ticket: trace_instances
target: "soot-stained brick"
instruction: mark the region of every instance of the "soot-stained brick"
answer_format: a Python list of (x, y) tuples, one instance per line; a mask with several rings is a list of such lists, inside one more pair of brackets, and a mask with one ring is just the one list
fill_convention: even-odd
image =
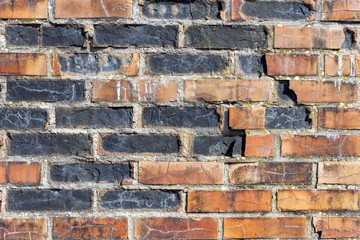
[(216, 109), (205, 108), (189, 107), (150, 107), (144, 109), (142, 115), (142, 124), (146, 126), (161, 126), (184, 127), (215, 127), (219, 125), (220, 117), (216, 111)]
[(56, 108), (56, 125), (59, 127), (129, 127), (131, 123), (132, 115), (132, 108), (100, 108), (96, 109), (78, 108)]
[(220, 73), (226, 69), (228, 64), (228, 58), (224, 56), (218, 55), (190, 55), (168, 54), (152, 54), (147, 56), (148, 69), (151, 74), (175, 74), (204, 73)]
[(179, 140), (176, 136), (170, 135), (107, 135), (102, 138), (102, 147), (104, 151), (116, 153), (158, 153), (167, 154), (178, 153), (180, 148), (179, 144)]
[(66, 101), (72, 102), (73, 101), (80, 101), (84, 100), (85, 96), (85, 81), (60, 80), (62, 81), (47, 81), (29, 80), (31, 81), (23, 80), (18, 80), (16, 81), (7, 81), (7, 90), (6, 97), (7, 101), (47, 101), (51, 102)]
[(35, 129), (44, 129), (46, 125), (48, 118), (47, 111), (43, 109), (37, 109), (15, 108), (0, 108), (0, 129), (14, 129), (18, 130)]
[(5, 34), (7, 44), (9, 45), (18, 46), (35, 46), (39, 45), (39, 27), (37, 26), (28, 26), (8, 25), (10, 26), (6, 26), (6, 36)]
[(292, 103), (297, 104), (297, 96), (295, 92), (291, 89), (290, 90), (290, 85), (289, 81), (277, 81), (277, 89), (278, 99), (280, 102), (283, 101), (294, 102)]
[(266, 115), (265, 128), (270, 129), (293, 129), (310, 128), (311, 124), (311, 120), (309, 117), (310, 113), (308, 109), (304, 108), (266, 108)]
[(9, 137), (9, 145), (8, 154), (11, 155), (77, 155), (90, 154), (91, 150), (91, 145), (90, 136), (86, 135), (54, 134), (10, 134)]
[(245, 2), (241, 9), (241, 12), (246, 15), (251, 17), (255, 17), (261, 19), (274, 19), (295, 20), (299, 20), (306, 19), (310, 17), (312, 13), (311, 7), (303, 3), (297, 2), (292, 2), (262, 1), (245, 1)]
[(155, 191), (157, 190), (141, 191), (126, 190), (122, 191), (108, 191), (101, 197), (100, 204), (102, 208), (111, 209), (171, 209), (180, 206), (180, 197), (178, 192), (172, 191)]
[(343, 49), (354, 49), (356, 42), (355, 32), (347, 28), (344, 28), (345, 39), (341, 47)]
[(178, 27), (174, 26), (154, 26), (146, 25), (142, 26), (128, 25), (123, 25), (119, 26), (95, 26), (95, 42), (97, 46), (115, 46), (119, 47), (138, 46), (159, 46), (163, 47), (168, 46), (176, 46), (177, 44)]
[(193, 138), (193, 151), (192, 151), (194, 155), (208, 155), (212, 156), (219, 155), (229, 156), (238, 155), (242, 155), (243, 151), (243, 136), (198, 136)]
[(265, 56), (261, 55), (240, 55), (238, 58), (238, 70), (240, 74), (256, 74), (261, 75), (265, 73), (266, 73), (266, 67)]
[(229, 48), (233, 49), (246, 48), (262, 48), (267, 47), (267, 32), (265, 27), (261, 26), (189, 26), (185, 31), (185, 45), (189, 47), (211, 49), (220, 49)]
[(91, 208), (91, 198), (92, 194), (91, 190), (8, 190), (8, 201), (7, 206), (8, 210), (13, 211), (50, 211), (55, 210), (68, 211), (72, 211), (87, 210)]
[(60, 46), (58, 47), (78, 46), (80, 47), (84, 45), (85, 41), (85, 33), (83, 28), (80, 28), (72, 26), (53, 26), (51, 27), (43, 27), (42, 32), (43, 30), (43, 36), (42, 45), (45, 46)]
[(75, 164), (56, 165), (52, 165), (50, 170), (51, 181), (62, 182), (121, 182), (125, 179), (131, 178), (131, 164), (127, 163), (107, 164), (105, 163), (73, 163)]

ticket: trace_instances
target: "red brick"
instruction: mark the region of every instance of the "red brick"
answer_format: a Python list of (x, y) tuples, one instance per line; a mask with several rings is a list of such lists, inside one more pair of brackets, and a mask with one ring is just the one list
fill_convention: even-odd
[(318, 55), (296, 55), (274, 54), (266, 55), (267, 73), (269, 75), (305, 75), (312, 76), (318, 74)]
[(330, 76), (359, 76), (360, 74), (360, 55), (325, 55), (324, 62), (325, 60), (325, 75)]
[(132, 0), (124, 0), (120, 1), (116, 0), (55, 0), (55, 18), (106, 18), (111, 17), (124, 18), (128, 18), (132, 16)]
[(321, 238), (360, 238), (360, 217), (315, 217), (313, 223), (314, 221), (314, 225), (315, 231), (321, 233)]
[(40, 219), (2, 219), (0, 222), (0, 235), (3, 239), (20, 240), (27, 239), (38, 240), (42, 240), (47, 239), (47, 224), (46, 220)]
[(244, 107), (240, 108), (230, 108), (229, 111), (229, 127), (233, 129), (264, 129), (265, 127), (265, 116), (266, 108), (264, 107)]
[(283, 211), (346, 211), (344, 210), (353, 211), (359, 211), (359, 192), (354, 190), (279, 190), (277, 194), (277, 206), (278, 210)]
[(47, 0), (38, 0), (34, 1), (24, 0), (2, 0), (0, 6), (0, 18), (6, 19), (9, 18), (29, 19), (33, 18), (40, 19), (46, 19), (47, 17)]
[(134, 223), (135, 227), (134, 234), (136, 239), (218, 239), (218, 220), (213, 218), (146, 218), (135, 218)]
[(324, 136), (302, 135), (282, 135), (281, 152), (281, 156), (360, 156), (360, 136), (341, 135), (331, 136)]
[(0, 75), (46, 75), (47, 70), (46, 65), (46, 58), (45, 54), (32, 54), (22, 53), (8, 54), (4, 53), (0, 55)]
[(185, 81), (185, 101), (207, 101), (212, 102), (227, 101), (231, 102), (242, 101), (267, 101), (269, 98), (269, 80), (253, 80), (231, 79), (209, 79), (205, 80), (189, 80)]
[(246, 135), (245, 148), (245, 157), (269, 157), (274, 155), (274, 136), (272, 135)]
[(2, 162), (1, 164), (0, 162), (0, 183), (6, 183), (6, 163)]
[(223, 177), (224, 165), (223, 163), (209, 162), (139, 162), (139, 182), (145, 184), (219, 184), (223, 183)]
[(7, 168), (7, 177), (9, 182), (12, 183), (39, 183), (40, 181), (40, 164), (38, 163), (17, 162), (9, 162)]
[(54, 218), (53, 235), (54, 239), (127, 239), (127, 220), (123, 218), (119, 219), (115, 218)]
[(192, 190), (188, 191), (187, 204), (187, 211), (190, 212), (246, 212), (267, 211), (271, 211), (272, 191), (270, 190), (245, 190), (223, 191), (203, 191)]
[(356, 22), (360, 21), (360, 0), (323, 0), (322, 3), (322, 20), (333, 21), (341, 21)]
[(306, 238), (306, 217), (259, 217), (257, 218), (224, 218), (224, 238)]
[(321, 108), (319, 111), (319, 119), (318, 123), (319, 127), (334, 129), (360, 129), (360, 109), (358, 108)]
[(360, 184), (360, 162), (319, 162), (318, 171), (318, 183), (333, 184)]

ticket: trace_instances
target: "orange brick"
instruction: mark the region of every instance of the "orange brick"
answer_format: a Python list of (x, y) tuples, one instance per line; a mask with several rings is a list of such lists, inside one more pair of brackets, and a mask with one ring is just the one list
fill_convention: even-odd
[(134, 234), (136, 239), (218, 239), (218, 220), (213, 218), (146, 218), (135, 218), (134, 223), (135, 227)]
[(359, 76), (360, 74), (360, 55), (325, 55), (325, 75), (330, 76)]
[(281, 139), (281, 155), (284, 156), (360, 156), (360, 136), (341, 135), (331, 136), (324, 136), (302, 135), (284, 135)]
[(46, 75), (47, 70), (46, 65), (46, 58), (45, 54), (29, 54), (25, 53), (21, 54), (22, 53), (8, 54), (4, 53), (0, 55), (0, 75)]
[(359, 211), (359, 192), (354, 190), (279, 190), (277, 194), (277, 206), (278, 210), (283, 211), (342, 211), (346, 210), (351, 211)]
[(321, 238), (360, 238), (360, 217), (315, 217), (313, 221), (314, 222), (315, 232), (321, 232)]
[(106, 18), (111, 17), (124, 18), (128, 18), (132, 16), (132, 0), (124, 0), (120, 1), (116, 0), (55, 0), (55, 18)]
[(306, 238), (306, 217), (259, 217), (257, 218), (243, 218), (239, 219), (235, 218), (224, 218), (224, 238)]
[(139, 182), (145, 184), (219, 184), (223, 183), (223, 177), (224, 165), (223, 163), (207, 162), (139, 162)]
[(119, 219), (113, 218), (55, 218), (54, 220), (53, 233), (53, 237), (57, 239), (127, 239), (127, 220), (123, 218)]
[(270, 190), (245, 190), (223, 191), (203, 191), (192, 190), (188, 191), (187, 204), (187, 211), (190, 212), (246, 212), (267, 211), (271, 211), (272, 191)]
[(360, 162), (320, 162), (318, 168), (318, 182), (320, 183), (331, 184), (360, 184)]
[(273, 156), (274, 154), (274, 136), (272, 135), (247, 135), (246, 138), (245, 145), (246, 143), (245, 150), (245, 156), (248, 157), (266, 157)]
[(269, 98), (269, 80), (253, 80), (231, 79), (209, 79), (205, 80), (189, 80), (185, 81), (185, 101), (207, 101), (212, 102), (227, 101), (231, 102), (242, 101), (267, 101)]
[(360, 109), (358, 108), (321, 108), (319, 111), (319, 119), (318, 123), (319, 127), (334, 129), (360, 129)]
[(265, 118), (266, 108), (264, 107), (243, 107), (241, 108), (230, 108), (229, 111), (229, 124), (230, 128), (235, 129), (264, 129), (265, 125)]
[(274, 26), (274, 48), (309, 48), (332, 49), (340, 49), (345, 41), (345, 35), (343, 27), (282, 27)]
[(332, 21), (343, 21), (356, 22), (360, 21), (360, 0), (323, 0), (322, 3), (322, 18), (323, 20)]
[(34, 1), (24, 0), (2, 0), (0, 6), (0, 18), (6, 19), (9, 18), (19, 18), (24, 19), (28, 18), (29, 19), (34, 18), (39, 19), (43, 19), (47, 18), (47, 0), (38, 0)]
[(20, 240), (27, 239), (38, 240), (42, 240), (47, 239), (47, 224), (46, 220), (40, 219), (2, 219), (0, 222), (0, 235), (3, 239)]
[(306, 103), (307, 102), (355, 102), (357, 99), (357, 87), (356, 83), (342, 82), (341, 81), (337, 82), (325, 81), (326, 82), (314, 81), (299, 81), (293, 80), (295, 81), (290, 81), (290, 88), (294, 91), (297, 96), (297, 101)]
[(129, 81), (125, 80), (96, 80), (93, 82), (92, 95), (92, 101), (132, 101), (136, 102), (155, 101), (177, 101), (177, 84), (175, 80), (133, 80)]
[(9, 182), (12, 183), (39, 183), (40, 181), (40, 164), (38, 163), (16, 162), (10, 162), (9, 164), (8, 162), (7, 177)]
[(7, 163), (0, 163), (0, 183), (6, 183), (6, 166), (5, 164)]
[(267, 73), (269, 75), (305, 75), (312, 76), (318, 74), (318, 55), (296, 55), (274, 54), (266, 55)]

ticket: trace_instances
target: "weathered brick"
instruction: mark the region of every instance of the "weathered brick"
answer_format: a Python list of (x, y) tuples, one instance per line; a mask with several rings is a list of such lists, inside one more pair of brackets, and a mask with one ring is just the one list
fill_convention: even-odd
[(138, 73), (139, 63), (139, 54), (136, 53), (132, 54), (107, 54), (89, 53), (67, 54), (57, 54), (53, 53), (53, 75), (69, 76), (88, 75), (135, 75)]
[(306, 238), (306, 217), (258, 217), (256, 218), (224, 218), (224, 238), (289, 238)]
[(37, 101), (56, 102), (65, 101), (70, 102), (77, 101), (81, 101), (85, 99), (85, 81), (61, 80), (42, 81), (34, 80), (18, 80), (14, 81), (7, 81), (6, 101)]
[(263, 55), (239, 55), (237, 59), (236, 75), (241, 75), (252, 74), (261, 75), (265, 73), (266, 73), (266, 67), (265, 56)]
[(30, 133), (28, 134), (11, 134), (8, 139), (9, 143), (8, 154), (11, 155), (87, 155), (91, 153), (91, 144), (90, 135), (60, 134), (38, 134)]
[(32, 1), (26, 0), (3, 0), (2, 2), (1, 0), (0, 11), (0, 18), (6, 19), (11, 18), (27, 18), (29, 19), (34, 18), (39, 19), (43, 19), (47, 18), (47, 0), (35, 0), (37, 1), (30, 0)]
[(20, 240), (27, 239), (38, 240), (42, 240), (47, 238), (47, 224), (46, 220), (42, 219), (0, 219), (0, 234), (3, 239)]
[(143, 109), (142, 114), (142, 126), (152, 126), (175, 127), (185, 127), (189, 128), (196, 127), (215, 127), (219, 126), (220, 122), (220, 117), (216, 109), (212, 108), (188, 107), (149, 107)]
[(220, 155), (227, 156), (242, 155), (243, 151), (243, 136), (194, 136), (192, 142), (192, 151), (193, 155), (206, 155), (213, 156)]
[(100, 205), (102, 209), (152, 209), (175, 210), (180, 207), (180, 196), (178, 192), (174, 191), (166, 191), (150, 190), (142, 191), (130, 190), (118, 191), (108, 191), (101, 194), (100, 199)]
[(56, 239), (127, 239), (127, 220), (124, 218), (54, 218), (53, 233), (53, 238)]
[(16, 108), (0, 108), (0, 129), (14, 129), (18, 130), (37, 129), (45, 129), (48, 121), (48, 115), (46, 110), (42, 109), (38, 109)]
[(136, 239), (217, 239), (218, 235), (218, 219), (212, 218), (153, 218), (134, 218), (134, 234)]
[(65, 47), (76, 46), (80, 47), (84, 45), (86, 40), (85, 35), (84, 29), (73, 26), (53, 26), (49, 27), (43, 27), (42, 30), (43, 39), (42, 40), (42, 45), (45, 46), (52, 46)]
[(56, 211), (60, 210), (65, 211), (69, 211), (90, 210), (92, 202), (91, 196), (92, 194), (91, 190), (53, 190), (49, 189), (45, 190), (8, 190), (7, 207), (8, 211)]
[(310, 55), (278, 54), (273, 54), (269, 55), (266, 55), (267, 73), (269, 75), (307, 75), (312, 76), (318, 74), (318, 55)]
[(55, 18), (109, 18), (111, 17), (116, 18), (128, 18), (132, 16), (132, 0), (124, 0), (120, 2), (117, 0), (55, 0)]
[(354, 190), (279, 190), (277, 193), (277, 206), (278, 210), (283, 211), (346, 211), (359, 211), (359, 192)]
[(172, 54), (149, 54), (146, 58), (147, 68), (146, 72), (153, 75), (160, 74), (216, 74), (225, 74), (229, 73), (229, 60), (228, 56), (224, 54), (220, 55), (194, 55)]
[(9, 25), (5, 27), (6, 31), (6, 40), (7, 46), (38, 46), (39, 44), (39, 40), (40, 30), (39, 26), (25, 25), (22, 26), (18, 25)]
[(264, 107), (243, 107), (239, 108), (230, 108), (229, 111), (229, 127), (233, 129), (263, 129), (265, 126), (265, 120), (266, 108)]
[(283, 135), (281, 138), (281, 154), (284, 156), (337, 156), (341, 157), (346, 156), (360, 156), (360, 136), (352, 135), (354, 136), (346, 135), (319, 136), (309, 135)]
[(314, 223), (315, 232), (319, 233), (321, 238), (332, 238), (336, 239), (343, 238), (360, 238), (360, 217), (314, 217), (313, 223)]
[(329, 107), (327, 108), (320, 108), (319, 111), (319, 119), (318, 123), (319, 127), (334, 129), (360, 129), (360, 109), (358, 108), (337, 108)]
[(132, 118), (132, 108), (56, 108), (56, 127), (70, 127), (74, 128), (79, 127), (130, 127)]
[(125, 179), (131, 178), (131, 165), (128, 163), (115, 163), (111, 164), (105, 163), (72, 163), (74, 164), (50, 165), (50, 180), (57, 182), (117, 182), (121, 182)]
[(1, 162), (0, 165), (0, 183), (6, 183), (8, 181), (6, 175), (7, 173), (6, 164), (5, 162)]
[(215, 102), (222, 101), (226, 102), (249, 101), (267, 101), (269, 98), (269, 80), (254, 80), (232, 79), (211, 79), (207, 80), (189, 80), (185, 81), (185, 101), (204, 101)]
[(311, 127), (312, 121), (310, 117), (310, 110), (306, 108), (266, 108), (266, 113), (265, 128), (268, 129), (306, 129)]
[(139, 162), (139, 182), (145, 184), (219, 184), (223, 183), (224, 167), (224, 163), (206, 162)]
[(358, 0), (322, 0), (322, 20), (331, 21), (339, 21), (356, 22), (360, 21), (360, 1)]
[(360, 74), (360, 55), (325, 55), (324, 59), (325, 63), (325, 75), (330, 76), (359, 76)]
[(319, 162), (318, 171), (318, 183), (333, 184), (360, 184), (360, 162)]
[(6, 165), (7, 170), (7, 174), (6, 177), (8, 182), (11, 183), (40, 183), (40, 171), (41, 167), (39, 163), (19, 162), (8, 162)]
[(274, 155), (274, 136), (272, 135), (248, 135), (246, 136), (245, 147), (245, 151), (244, 156), (247, 157), (269, 157)]
[(263, 26), (247, 26), (243, 25), (239, 26), (213, 26), (194, 25), (190, 26), (185, 26), (185, 46), (190, 47), (204, 49), (229, 49), (252, 48), (265, 48), (268, 46), (267, 41), (267, 29)]
[(129, 81), (125, 80), (97, 80), (93, 81), (92, 96), (92, 101), (129, 101), (134, 102), (157, 101), (177, 101), (177, 85), (176, 81), (172, 80), (161, 80), (153, 79), (151, 80), (133, 80)]
[(12, 53), (0, 53), (0, 75), (46, 75), (47, 70), (46, 65), (46, 54), (42, 54)]
[(101, 139), (101, 147), (100, 154), (105, 154), (105, 152), (112, 153), (126, 153), (131, 154), (140, 153), (163, 154), (175, 154), (179, 153), (180, 148), (179, 141), (179, 137), (172, 135), (104, 135)]
[(131, 46), (142, 47), (158, 46), (160, 47), (171, 46), (176, 47), (178, 39), (178, 27), (169, 25), (163, 26), (139, 25), (110, 25), (106, 26), (95, 26), (95, 44), (102, 47), (106, 46), (127, 47)]
[(189, 190), (187, 195), (187, 212), (249, 212), (266, 211), (270, 211), (271, 207), (272, 195), (271, 190), (245, 190), (223, 191), (207, 191)]
[(234, 164), (230, 166), (230, 182), (237, 184), (311, 184), (312, 176), (312, 163), (290, 162), (259, 162), (257, 163), (248, 163)]
[(356, 33), (352, 30), (346, 28), (340, 27), (298, 27), (286, 27), (274, 26), (274, 48), (308, 48), (329, 49), (354, 48), (356, 43), (355, 38)]

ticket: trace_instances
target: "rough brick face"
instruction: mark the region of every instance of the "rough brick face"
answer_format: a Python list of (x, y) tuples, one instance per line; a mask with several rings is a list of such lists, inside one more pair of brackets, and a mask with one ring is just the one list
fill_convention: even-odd
[(315, 217), (314, 222), (315, 232), (321, 233), (321, 238), (360, 238), (360, 217)]
[(328, 76), (359, 76), (360, 74), (360, 55), (325, 55), (324, 59), (325, 63), (325, 74)]
[(9, 162), (11, 163), (7, 163), (7, 178), (8, 182), (13, 183), (39, 183), (40, 181), (40, 170), (41, 168), (39, 163), (14, 162)]
[(359, 175), (360, 167), (360, 163), (358, 162), (320, 162), (318, 168), (318, 181), (319, 183), (330, 184), (360, 184), (360, 173)]
[(318, 55), (293, 55), (275, 54), (270, 55), (266, 55), (267, 73), (269, 75), (305, 75), (312, 76), (317, 75), (318, 71)]
[(37, 129), (45, 129), (48, 119), (48, 115), (45, 109), (27, 109), (23, 108), (19, 109), (15, 108), (0, 108), (0, 129), (14, 129), (18, 130)]
[(274, 152), (274, 136), (272, 135), (247, 135), (246, 138), (245, 147), (245, 151), (244, 155), (247, 157), (268, 157), (273, 156)]
[(215, 155), (231, 156), (242, 155), (243, 151), (243, 146), (242, 148), (243, 140), (243, 136), (197, 136), (192, 139), (192, 151), (193, 155), (200, 155), (217, 156)]
[(46, 65), (46, 58), (45, 54), (28, 54), (24, 53), (14, 54), (8, 54), (2, 53), (0, 56), (0, 75), (29, 75), (33, 76), (34, 75), (45, 75), (47, 70)]
[(360, 1), (358, 0), (338, 0), (334, 1), (328, 0), (322, 0), (322, 19), (328, 21), (339, 21), (352, 22), (356, 22), (360, 21), (359, 12), (360, 14)]
[(0, 9), (0, 18), (4, 19), (13, 18), (25, 18), (29, 19), (36, 18), (43, 19), (47, 18), (47, 0), (38, 0), (34, 1), (22, 0), (15, 0), (17, 1), (9, 0), (5, 0), (1, 2)]
[(47, 221), (43, 219), (0, 219), (0, 235), (5, 239), (15, 239), (13, 240), (30, 239), (39, 240), (46, 239), (47, 233)]
[(360, 115), (360, 109), (356, 108), (321, 108), (319, 112), (319, 126), (324, 128), (339, 129), (359, 129), (360, 127), (360, 123), (359, 119)]
[(6, 27), (6, 42), (8, 46), (35, 46), (39, 45), (40, 28), (37, 26), (24, 26), (14, 25), (10, 25)]
[(76, 46), (80, 47), (84, 45), (85, 43), (85, 35), (84, 30), (85, 29), (72, 26), (53, 26), (49, 27), (43, 27), (42, 29), (43, 33), (43, 37), (42, 42), (43, 46), (54, 46), (63, 47)]
[(243, 108), (230, 108), (229, 111), (229, 126), (233, 129), (263, 129), (265, 126), (265, 120), (266, 108), (260, 107), (247, 107)]

